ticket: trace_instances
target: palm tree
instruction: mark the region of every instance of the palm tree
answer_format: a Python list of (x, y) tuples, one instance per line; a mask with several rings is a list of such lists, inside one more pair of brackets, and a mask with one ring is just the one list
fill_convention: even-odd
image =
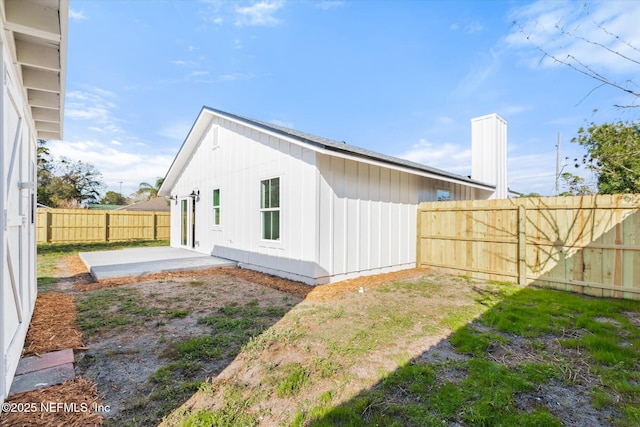
[(158, 192), (165, 178), (157, 178), (154, 186), (146, 182), (139, 183), (139, 188), (136, 192), (137, 195), (143, 197), (145, 201), (150, 199), (158, 197)]

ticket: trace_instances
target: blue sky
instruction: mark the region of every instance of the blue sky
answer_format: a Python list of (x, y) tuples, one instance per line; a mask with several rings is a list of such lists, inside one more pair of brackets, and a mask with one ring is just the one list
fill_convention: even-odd
[[(90, 162), (102, 172), (107, 189), (130, 195), (142, 181), (151, 182), (164, 176), (203, 105), (281, 125), (391, 155), (405, 158), (463, 175), (470, 174), (470, 119), (495, 112), (508, 122), (508, 168), (510, 189), (553, 195), (557, 133), (561, 134), (562, 157), (577, 158), (584, 150), (568, 141), (587, 123), (637, 119), (638, 109), (614, 107), (639, 103), (633, 96), (598, 82), (543, 55), (541, 50), (562, 59), (575, 57), (614, 82), (630, 82), (637, 90), (640, 53), (640, 1), (578, 2), (462, 1), (194, 1), (106, 1), (70, 0), (64, 141), (50, 141), (51, 154)], [(582, 39), (599, 42), (631, 57), (626, 60)], [(589, 174), (569, 166), (565, 169), (593, 180)], [(571, 33), (562, 37), (557, 28), (564, 28)]]

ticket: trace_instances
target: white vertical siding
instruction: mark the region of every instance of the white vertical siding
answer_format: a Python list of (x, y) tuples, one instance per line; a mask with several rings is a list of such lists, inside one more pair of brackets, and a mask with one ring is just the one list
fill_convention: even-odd
[[(200, 189), (200, 197), (196, 203), (196, 251), (239, 261), (248, 267), (315, 284), (335, 281), (364, 274), (372, 274), (415, 266), (416, 212), (418, 202), (436, 200), (438, 189), (449, 191), (452, 200), (488, 198), (493, 192), (474, 189), (468, 186), (429, 178), (363, 161), (324, 154), (268, 132), (264, 132), (213, 113), (206, 112), (197, 121), (198, 130), (210, 125), (199, 141), (189, 139), (187, 143), (198, 142), (189, 149), (192, 153), (171, 191), (178, 199), (186, 197), (195, 188)], [(280, 241), (261, 240), (260, 181), (280, 177)], [(180, 246), (180, 201), (172, 204), (172, 245)], [(215, 187), (220, 189), (221, 225), (213, 225), (212, 191)]]
[(415, 220), (421, 179), (410, 174), (351, 160), (319, 154), (317, 164), (320, 172), (319, 193), (319, 256), (318, 261), (326, 276), (317, 278), (318, 282), (334, 281), (354, 276), (411, 267), (415, 264)]
[[(196, 251), (232, 259), (251, 267), (310, 282), (316, 274), (316, 180), (315, 153), (310, 150), (273, 136), (219, 117), (212, 117), (212, 126), (201, 140), (184, 170), (171, 191), (181, 197), (188, 195), (195, 187), (200, 189), (200, 197), (196, 204)], [(280, 177), (280, 241), (262, 241), (260, 205), (260, 181)], [(180, 202), (172, 205), (172, 225), (171, 246), (180, 246)], [(212, 191), (215, 187), (220, 189), (221, 226), (213, 225)], [(217, 135), (217, 145), (213, 144), (214, 135)]]

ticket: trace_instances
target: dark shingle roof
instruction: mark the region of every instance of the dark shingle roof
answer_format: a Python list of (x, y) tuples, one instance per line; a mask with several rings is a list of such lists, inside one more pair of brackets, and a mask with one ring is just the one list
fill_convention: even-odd
[(495, 188), (495, 186), (471, 179), (465, 176), (459, 175), (411, 161), (376, 152), (344, 143), (277, 125), (230, 113), (220, 110), (205, 106), (203, 108), (216, 114), (249, 124), (259, 128), (296, 139), (302, 142), (328, 150), (345, 153), (368, 159), (380, 161), (386, 163), (457, 180), (489, 188)]

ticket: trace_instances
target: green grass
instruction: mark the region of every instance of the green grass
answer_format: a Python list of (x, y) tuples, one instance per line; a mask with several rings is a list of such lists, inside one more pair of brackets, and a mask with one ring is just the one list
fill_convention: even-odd
[(258, 421), (255, 416), (246, 412), (255, 402), (258, 396), (247, 396), (240, 386), (231, 386), (225, 391), (223, 404), (221, 408), (216, 410), (201, 410), (194, 413), (185, 418), (180, 425), (183, 427), (250, 427), (258, 425)]
[(116, 287), (86, 293), (76, 297), (76, 304), (78, 312), (77, 322), (84, 335), (88, 337), (100, 332), (104, 332), (112, 330), (124, 330), (139, 325), (140, 323), (156, 319), (161, 312), (158, 308), (144, 306), (144, 300), (138, 291), (130, 288)]
[[(138, 426), (149, 425), (157, 425), (158, 420), (177, 408), (192, 395), (202, 387), (203, 382), (195, 378), (201, 372), (201, 365), (192, 361), (181, 360), (168, 363), (150, 376), (148, 395), (135, 397), (126, 404), (123, 410), (125, 418), (131, 420), (125, 424)], [(121, 421), (117, 421), (106, 419), (104, 425), (120, 425)]]
[[(640, 312), (640, 302), (591, 298), (562, 292), (529, 288), (516, 292), (504, 291), (503, 284), (496, 284), (501, 295), (482, 296), (479, 303), (494, 305), (477, 320), (483, 327), (481, 331), (470, 325), (461, 326), (450, 338), (454, 350), (468, 357), (459, 361), (429, 362), (416, 360), (406, 364), (380, 381), (374, 388), (364, 391), (348, 402), (334, 407), (318, 406), (321, 410), (312, 416), (312, 411), (298, 411), (291, 425), (342, 426), (395, 425), (399, 426), (446, 425), (453, 423), (483, 426), (561, 426), (560, 420), (541, 405), (527, 412), (517, 406), (518, 396), (553, 382), (570, 386), (574, 378), (568, 379), (565, 370), (571, 372), (586, 361), (602, 384), (593, 385), (590, 396), (593, 407), (599, 410), (608, 409), (617, 414), (613, 424), (619, 426), (640, 426), (640, 329), (624, 314)], [(507, 365), (487, 359), (489, 352), (517, 337), (530, 339), (527, 352), (537, 355), (533, 361)], [(565, 348), (579, 351), (573, 360), (570, 355), (561, 357), (545, 346), (541, 338), (554, 335)], [(571, 338), (564, 338), (568, 331)]]
[(287, 398), (298, 394), (303, 387), (309, 382), (310, 373), (306, 367), (298, 363), (291, 363), (284, 365), (281, 369), (285, 375), (277, 380), (275, 386), (277, 396), (281, 398)]
[(287, 310), (271, 306), (265, 307), (260, 307), (257, 300), (253, 300), (244, 305), (240, 305), (234, 302), (222, 307), (212, 314), (199, 318), (198, 323), (210, 326), (217, 340), (224, 343), (220, 354), (226, 357), (233, 357), (239, 353), (243, 345), (249, 342), (271, 326), (285, 314)]

